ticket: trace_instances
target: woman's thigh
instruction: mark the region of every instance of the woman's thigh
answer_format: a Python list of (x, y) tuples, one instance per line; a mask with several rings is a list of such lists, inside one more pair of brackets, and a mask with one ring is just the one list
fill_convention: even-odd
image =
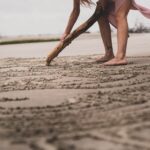
[[(125, 0), (124, 1), (122, 5), (120, 6), (116, 12), (116, 17), (123, 17), (127, 16), (132, 6), (132, 0)], [(121, 0), (119, 0), (115, 0), (118, 1), (120, 1)], [(122, 1), (124, 0), (122, 0), (121, 1)], [(117, 5), (117, 4), (116, 3), (116, 5)]]

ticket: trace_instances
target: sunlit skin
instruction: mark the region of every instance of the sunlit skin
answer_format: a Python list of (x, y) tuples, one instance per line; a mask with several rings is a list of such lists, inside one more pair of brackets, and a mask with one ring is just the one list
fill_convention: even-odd
[[(116, 13), (117, 31), (117, 35), (118, 47), (116, 55), (114, 57), (112, 42), (111, 35), (111, 31), (109, 22), (106, 15), (103, 15), (98, 21), (100, 31), (104, 45), (105, 49), (105, 53), (103, 57), (97, 59), (96, 62), (103, 62), (104, 65), (126, 65), (127, 63), (126, 56), (126, 52), (128, 37), (128, 25), (127, 18), (129, 11), (131, 7), (131, 0), (126, 0), (125, 2), (119, 9)], [(64, 33), (61, 38), (62, 42), (68, 35), (72, 30), (73, 27), (77, 20), (80, 13), (80, 0), (73, 0), (73, 9), (70, 15), (70, 17), (66, 28)], [(108, 2), (111, 0), (101, 0), (102, 6), (105, 9), (110, 4), (112, 4)]]

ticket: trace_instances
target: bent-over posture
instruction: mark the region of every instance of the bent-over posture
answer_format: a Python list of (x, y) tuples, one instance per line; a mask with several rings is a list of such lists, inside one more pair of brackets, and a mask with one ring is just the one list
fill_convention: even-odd
[[(96, 62), (100, 62), (105, 64), (103, 65), (126, 65), (127, 63), (126, 56), (126, 52), (128, 37), (128, 24), (127, 17), (130, 10), (131, 9), (139, 10), (144, 16), (150, 19), (150, 9), (145, 8), (137, 4), (136, 4), (134, 0), (100, 0), (101, 3), (105, 13), (104, 14), (98, 21), (99, 26), (104, 45), (105, 49), (105, 55), (102, 57), (97, 59)], [(77, 20), (80, 13), (80, 5), (83, 4), (91, 5), (93, 1), (89, 0), (73, 0), (73, 9), (70, 16), (67, 27), (66, 28), (64, 33), (61, 38), (62, 41), (69, 35), (74, 25)], [(114, 57), (112, 42), (111, 35), (110, 22), (117, 30), (117, 38), (118, 46), (116, 55)]]

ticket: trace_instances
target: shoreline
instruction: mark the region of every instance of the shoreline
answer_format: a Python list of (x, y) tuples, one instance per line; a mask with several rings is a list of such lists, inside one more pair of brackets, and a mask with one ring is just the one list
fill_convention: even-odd
[(29, 35), (25, 36), (12, 36), (8, 37), (10, 36), (2, 37), (0, 39), (0, 45), (4, 45), (19, 44), (23, 44), (27, 43), (25, 44), (32, 43), (47, 42), (51, 42), (58, 41), (60, 40), (59, 35)]
[[(4, 45), (19, 44), (37, 43), (46, 42), (56, 42), (60, 40), (60, 38), (61, 34), (58, 34), (54, 35), (28, 35), (22, 36), (24, 35), (16, 36), (4, 36), (0, 37), (0, 45)], [(79, 36), (77, 39), (90, 38), (97, 38), (95, 37), (101, 38), (100, 35), (100, 33), (99, 32), (91, 33), (87, 33), (89, 32), (85, 33)], [(128, 33), (132, 36), (139, 35), (150, 34), (149, 32), (145, 33)], [(116, 37), (116, 33), (112, 32), (112, 37)]]
[[(34, 58), (32, 57), (39, 58), (46, 57), (50, 51), (51, 50), (57, 45), (58, 41), (54, 41), (56, 42), (44, 42), (32, 43), (20, 44), (0, 45), (0, 58), (5, 58), (9, 57), (18, 58)], [(101, 37), (99, 33), (94, 33), (96, 34), (84, 34), (80, 36), (80, 37), (76, 39), (67, 47), (61, 52), (59, 56), (70, 56), (87, 55), (91, 55), (95, 54), (99, 55), (103, 55), (105, 52), (103, 44)], [(150, 56), (150, 52), (149, 47), (150, 47), (150, 43), (148, 39), (150, 39), (150, 34), (131, 34), (129, 38), (127, 50), (127, 57), (136, 56)], [(113, 33), (112, 39), (113, 43), (114, 53), (116, 53), (117, 47), (116, 35), (114, 34)]]

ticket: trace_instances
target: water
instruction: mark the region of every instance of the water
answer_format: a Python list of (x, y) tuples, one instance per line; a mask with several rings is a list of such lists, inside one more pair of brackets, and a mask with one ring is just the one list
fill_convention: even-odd
[[(0, 35), (14, 36), (15, 35), (22, 35), (43, 34), (59, 34), (63, 32), (68, 20), (68, 17), (70, 13), (72, 8), (72, 4), (73, 0), (0, 0)], [(129, 16), (129, 27), (133, 27), (136, 22), (141, 22), (145, 24), (146, 26), (150, 26), (150, 21), (137, 12), (131, 12)], [(81, 10), (81, 14), (78, 21), (75, 26), (76, 27), (77, 26), (89, 17), (92, 13), (94, 9), (94, 7), (90, 8), (92, 9), (86, 8), (82, 8)], [(150, 8), (150, 0), (136, 0), (137, 2), (142, 4)], [(99, 26), (95, 25), (89, 30), (92, 31), (98, 31), (98, 27)]]

